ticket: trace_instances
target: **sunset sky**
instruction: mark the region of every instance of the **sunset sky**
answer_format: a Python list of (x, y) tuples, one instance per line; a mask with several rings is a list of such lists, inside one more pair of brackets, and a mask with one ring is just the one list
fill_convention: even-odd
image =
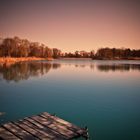
[(35, 41), (43, 43), (51, 48), (58, 48), (63, 51), (67, 51), (84, 50), (89, 51), (93, 49), (96, 50), (101, 47), (114, 47), (118, 48), (123, 47), (128, 48), (140, 49), (140, 0), (0, 0), (0, 37), (4, 38), (9, 37), (19, 36), (21, 38), (25, 38), (31, 41)]

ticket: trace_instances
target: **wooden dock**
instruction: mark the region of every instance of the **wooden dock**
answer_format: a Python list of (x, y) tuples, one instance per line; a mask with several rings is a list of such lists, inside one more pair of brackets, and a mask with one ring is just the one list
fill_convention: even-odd
[(44, 112), (44, 113), (30, 117), (27, 117), (23, 119), (19, 120), (15, 122), (11, 122), (4, 124), (0, 126), (0, 140), (69, 140), (81, 137), (88, 139), (88, 133), (86, 129), (78, 127), (77, 126), (66, 121), (56, 116), (50, 114), (46, 112)]

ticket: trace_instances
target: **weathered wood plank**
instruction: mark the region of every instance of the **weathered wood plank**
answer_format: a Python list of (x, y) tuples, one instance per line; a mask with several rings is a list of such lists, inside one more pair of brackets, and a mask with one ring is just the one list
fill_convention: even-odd
[(4, 128), (2, 127), (0, 127), (0, 139), (7, 140), (20, 140), (20, 139), (10, 132)]
[(43, 113), (39, 116), (45, 117), (47, 120), (49, 118), (50, 119), (51, 117), (52, 121), (53, 121), (57, 123), (61, 123), (59, 124), (62, 125), (66, 127), (68, 129), (69, 129), (74, 132), (80, 134), (86, 133), (86, 130), (78, 127), (75, 125), (74, 125), (71, 123), (61, 119), (62, 118), (60, 118), (56, 116), (50, 115), (49, 113), (45, 112)]
[[(44, 127), (45, 126), (40, 126), (40, 124), (34, 125), (38, 122), (34, 122), (36, 121), (29, 119), (31, 118), (27, 118), (27, 120), (23, 119), (25, 120), (22, 120), (22, 122), (25, 126), (26, 125), (32, 129), (33, 129), (37, 132), (37, 136), (41, 139), (46, 139), (44, 138), (51, 140), (56, 139), (60, 140), (61, 139), (62, 140), (62, 136), (61, 138), (60, 135), (58, 135), (53, 132), (49, 129)], [(36, 135), (35, 133), (34, 135)]]
[(45, 126), (39, 122), (35, 120), (34, 120), (31, 118), (25, 118), (25, 120), (26, 120), (31, 123), (32, 125), (33, 123), (32, 127), (33, 125), (33, 128), (38, 129), (40, 132), (40, 129), (43, 133), (44, 131), (46, 135), (49, 136), (53, 136), (53, 139), (64, 140), (68, 139), (67, 138), (67, 137), (62, 135), (54, 130), (51, 129)]
[(11, 123), (7, 123), (2, 126), (11, 132), (16, 136), (22, 139), (29, 140), (39, 140), (32, 135), (26, 131), (22, 129), (16, 125), (10, 122)]
[(89, 138), (87, 137), (88, 135), (87, 130), (81, 128), (74, 125), (73, 124), (61, 119), (60, 118), (49, 114), (49, 113), (46, 112), (42, 113), (42, 114), (30, 117), (27, 117), (21, 120), (15, 121), (17, 122), (12, 122), (4, 124), (1, 126), (0, 127), (0, 139), (7, 140), (21, 140), (19, 139), (26, 140), (68, 140), (82, 136), (86, 138)]
[[(19, 122), (14, 122), (14, 124), (15, 124), (21, 128), (29, 133), (35, 137), (39, 139), (43, 139), (45, 137), (37, 131), (35, 130), (37, 129), (34, 129), (23, 123), (22, 120), (17, 121)], [(47, 136), (47, 138), (48, 138), (48, 137)]]
[(35, 116), (31, 117), (31, 118), (37, 121), (38, 122), (39, 122), (45, 126), (50, 128), (63, 135), (67, 137), (65, 138), (68, 138), (69, 139), (74, 137), (78, 135), (77, 134), (63, 126), (62, 126), (51, 120), (44, 118), (40, 116)]

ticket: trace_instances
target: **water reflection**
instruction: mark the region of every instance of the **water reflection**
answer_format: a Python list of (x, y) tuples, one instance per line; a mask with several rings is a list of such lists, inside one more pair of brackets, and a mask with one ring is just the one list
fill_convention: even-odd
[(60, 67), (62, 65), (54, 63), (55, 64), (53, 64), (41, 62), (22, 62), (20, 63), (12, 64), (8, 64), (0, 65), (0, 76), (1, 78), (6, 80), (7, 82), (12, 81), (18, 82), (18, 81), (22, 80), (26, 80), (30, 77), (37, 77), (41, 75), (47, 74), (51, 68), (56, 69)]
[(121, 63), (121, 62), (116, 63), (118, 62), (112, 63), (114, 62), (110, 63), (104, 61), (102, 62), (98, 61), (100, 62), (97, 61), (96, 63), (92, 62), (94, 63), (82, 63), (81, 65), (81, 61), (79, 64), (79, 62), (67, 63), (69, 64), (65, 63), (63, 63), (60, 65), (64, 64), (63, 65), (71, 67), (69, 66), (75, 66), (75, 68), (84, 68), (88, 67), (93, 70), (96, 69), (101, 72), (104, 71), (102, 72), (115, 71), (113, 72), (117, 71), (121, 71), (119, 72), (123, 71), (128, 72), (126, 71), (136, 70), (140, 71), (140, 64), (138, 63), (136, 63), (136, 64), (132, 62), (132, 65), (129, 61), (129, 63), (123, 63), (125, 62)]
[(40, 61), (42, 62), (24, 62), (13, 64), (8, 64), (0, 65), (0, 79), (5, 79), (8, 83), (9, 81), (13, 81), (17, 82), (21, 80), (26, 80), (30, 78), (28, 77), (37, 77), (46, 74), (51, 70), (49, 69), (57, 69), (61, 67), (62, 66), (70, 67), (74, 66), (76, 68), (83, 68), (81, 69), (88, 67), (94, 71), (95, 69), (95, 68), (100, 72), (118, 71), (123, 72), (123, 71), (128, 72), (126, 71), (136, 70), (140, 71), (140, 64), (107, 64), (103, 63), (103, 64), (96, 62), (98, 63), (82, 63), (84, 64), (78, 63), (71, 63), (69, 64), (65, 63), (61, 63), (61, 61), (57, 62), (59, 61), (55, 62), (56, 61), (49, 63), (50, 62), (46, 62)]
[(107, 72), (110, 71), (126, 71), (135, 70), (139, 70), (140, 72), (140, 65), (138, 64), (120, 64), (116, 65), (118, 64), (114, 64), (112, 65), (97, 65), (98, 70), (101, 71)]
[[(113, 72), (118, 71), (125, 71), (136, 70), (140, 71), (140, 64), (88, 64), (90, 65), (84, 64), (86, 65), (82, 64), (77, 65), (79, 64), (75, 64), (75, 67), (78, 68), (82, 68), (89, 67), (89, 68), (94, 70), (95, 66), (96, 67), (98, 71), (102, 72), (102, 71), (104, 72), (115, 71)], [(69, 64), (69, 66), (72, 66), (72, 64)]]

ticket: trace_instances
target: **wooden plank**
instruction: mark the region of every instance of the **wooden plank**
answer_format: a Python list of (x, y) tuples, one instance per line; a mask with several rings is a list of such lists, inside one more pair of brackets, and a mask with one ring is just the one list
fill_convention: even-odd
[[(24, 127), (26, 130), (26, 127), (29, 131), (33, 131), (34, 129), (34, 132), (29, 132), (32, 133), (34, 136), (35, 134), (38, 138), (42, 139), (46, 139), (44, 138), (49, 139), (50, 139), (50, 140), (58, 138), (58, 135), (53, 134), (55, 133), (50, 133), (46, 128), (44, 132), (44, 129), (41, 128), (41, 129), (37, 126), (30, 122), (26, 120), (22, 120), (22, 123), (20, 120), (20, 126), (22, 124), (21, 128), (22, 127)], [(30, 129), (32, 130), (29, 130)]]
[(43, 125), (40, 123), (39, 123), (36, 121), (30, 118), (25, 118), (24, 121), (25, 119), (24, 123), (35, 129), (41, 133), (42, 133), (47, 136), (53, 139), (64, 140), (67, 138), (65, 137), (62, 135), (61, 135), (55, 131), (47, 127), (43, 127), (45, 126)]
[(22, 123), (27, 126), (35, 130), (37, 132), (33, 135), (35, 135), (41, 139), (46, 139), (44, 138), (49, 139), (50, 139), (50, 140), (55, 138), (57, 138), (53, 135), (48, 134), (47, 130), (46, 132), (41, 129), (37, 126), (36, 126), (32, 123), (26, 120), (22, 120), (24, 121)]
[(46, 112), (42, 113), (42, 114), (30, 117), (27, 117), (21, 120), (16, 121), (18, 122), (13, 122), (7, 123), (1, 126), (0, 129), (0, 139), (7, 140), (21, 140), (19, 139), (26, 140), (69, 140), (71, 139), (81, 137), (79, 136), (87, 137), (87, 130), (81, 128), (74, 125), (73, 124), (61, 119), (60, 118), (49, 114), (49, 113)]
[(16, 136), (22, 139), (29, 140), (39, 140), (32, 135), (26, 131), (22, 129), (16, 125), (10, 122), (11, 123), (7, 123), (3, 125), (3, 127), (10, 131), (12, 133)]
[[(44, 137), (43, 135), (38, 132), (38, 131), (36, 131), (36, 129), (34, 129), (23, 123), (23, 121), (22, 120), (19, 120), (18, 122), (14, 122), (14, 124), (15, 124), (35, 137), (37, 137), (38, 139), (43, 139), (47, 137)], [(48, 138), (48, 137), (47, 138)]]
[(0, 127), (0, 139), (7, 140), (20, 140), (20, 139), (10, 132), (4, 128), (2, 127)]
[(50, 118), (55, 122), (60, 123), (60, 125), (62, 125), (66, 127), (66, 128), (71, 130), (79, 134), (87, 133), (86, 132), (86, 130), (78, 127), (75, 125), (74, 125), (71, 123), (61, 119), (62, 118), (60, 118), (56, 116), (50, 115), (49, 113), (45, 112), (41, 114), (41, 116), (46, 118), (46, 119)]
[(58, 124), (58, 123), (55, 122), (50, 119), (51, 120), (42, 117), (40, 116), (34, 116), (30, 118), (32, 118), (32, 119), (37, 121), (38, 122), (39, 122), (46, 127), (48, 127), (65, 136), (67, 136), (65, 137), (69, 139), (77, 136), (77, 134), (63, 126)]

